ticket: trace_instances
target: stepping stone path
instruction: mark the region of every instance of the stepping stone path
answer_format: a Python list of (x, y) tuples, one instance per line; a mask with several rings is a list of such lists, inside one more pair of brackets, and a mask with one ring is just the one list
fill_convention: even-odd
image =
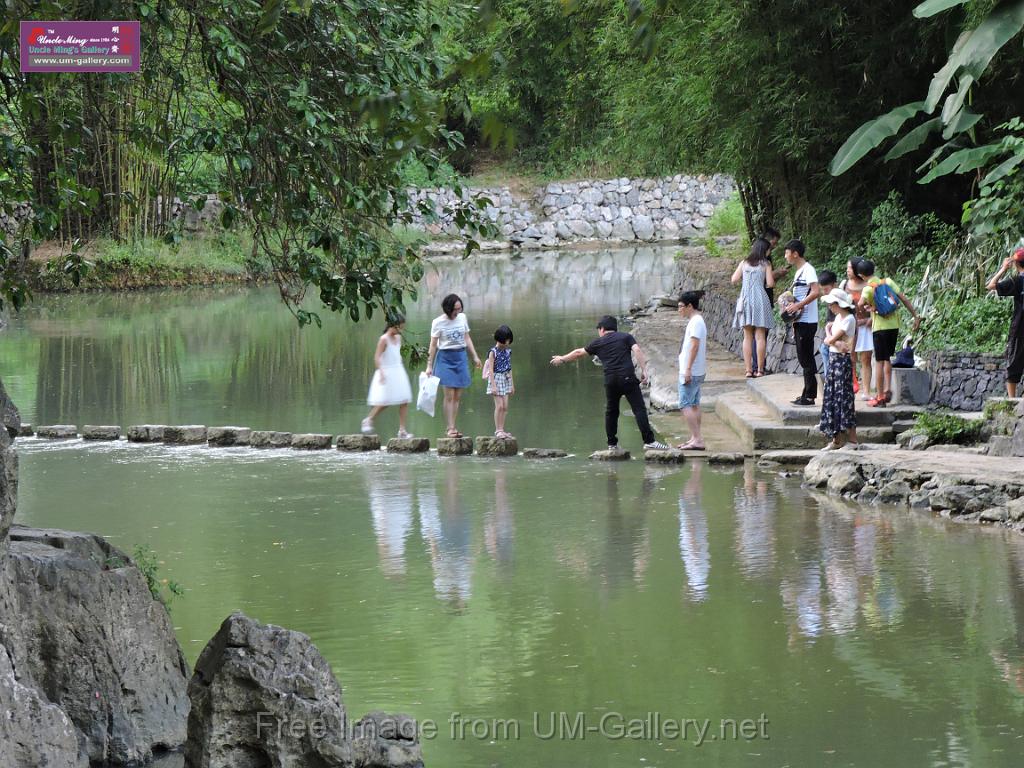
[(488, 457), (503, 457), (516, 456), (519, 451), (517, 439), (511, 438), (499, 438), (491, 436), (480, 436), (475, 439), (475, 448), (477, 455)]
[(437, 455), (448, 456), (469, 455), (473, 453), (474, 442), (472, 438), (464, 437), (460, 438), (441, 438), (437, 439)]
[(163, 442), (163, 434), (166, 427), (162, 425), (137, 425), (128, 427), (127, 438), (128, 442), (147, 443)]
[(207, 438), (207, 428), (202, 425), (185, 425), (183, 426), (165, 426), (163, 430), (163, 441), (166, 444), (181, 445), (191, 445), (205, 443)]
[(568, 457), (568, 452), (560, 449), (540, 448), (524, 448), (522, 452), (523, 457), (533, 459), (556, 459)]
[(207, 431), (207, 440), (209, 445), (216, 447), (249, 446), (252, 432), (250, 428), (244, 427), (225, 426), (223, 427), (210, 427)]
[(745, 455), (740, 452), (725, 452), (709, 454), (707, 460), (709, 464), (720, 465), (742, 465), (745, 461)]
[(36, 427), (36, 436), (41, 438), (56, 439), (63, 439), (76, 438), (78, 434), (76, 425), (49, 425)]
[(301, 450), (325, 450), (331, 448), (333, 436), (329, 434), (322, 434), (311, 433), (307, 434), (293, 434), (290, 447)]
[(631, 459), (631, 455), (629, 451), (622, 450), (616, 451), (603, 450), (594, 452), (590, 455), (590, 459), (604, 461), (627, 461)]
[(120, 426), (103, 426), (85, 425), (82, 429), (82, 438), (85, 440), (108, 441), (115, 441), (119, 439), (121, 435), (121, 430)]
[(672, 464), (683, 464), (686, 460), (685, 452), (675, 449), (665, 451), (661, 450), (645, 450), (644, 455), (645, 461), (653, 463)]
[(357, 452), (378, 451), (381, 447), (381, 438), (377, 435), (371, 435), (356, 434), (352, 435), (338, 435), (336, 449), (340, 451)]
[(250, 446), (257, 448), (286, 448), (291, 446), (293, 436), (291, 432), (269, 431), (253, 431), (250, 436)]
[(391, 453), (421, 453), (428, 452), (430, 447), (430, 442), (428, 438), (391, 438), (387, 444), (387, 451)]

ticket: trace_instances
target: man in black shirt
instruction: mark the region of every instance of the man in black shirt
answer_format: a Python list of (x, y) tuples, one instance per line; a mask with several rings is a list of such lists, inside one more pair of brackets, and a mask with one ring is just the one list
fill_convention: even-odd
[[(986, 287), (989, 290), (995, 290), (999, 296), (1013, 296), (1014, 304), (1006, 351), (1007, 373), (1007, 395), (1016, 398), (1019, 384), (1024, 373), (1024, 248), (1018, 248), (1012, 256), (1006, 259), (997, 273), (991, 278)], [(1012, 267), (1016, 267), (1016, 273), (1004, 279), (1002, 278)]]
[(618, 451), (617, 430), (621, 396), (625, 396), (632, 410), (644, 441), (644, 450), (668, 450), (668, 446), (656, 439), (649, 422), (647, 411), (640, 385), (642, 381), (637, 379), (633, 358), (634, 352), (645, 383), (647, 363), (645, 355), (632, 335), (617, 331), (617, 319), (605, 315), (597, 324), (599, 337), (583, 348), (576, 349), (565, 355), (551, 357), (551, 364), (555, 366), (587, 356), (598, 356), (604, 369), (606, 400), (605, 424), (609, 451)]

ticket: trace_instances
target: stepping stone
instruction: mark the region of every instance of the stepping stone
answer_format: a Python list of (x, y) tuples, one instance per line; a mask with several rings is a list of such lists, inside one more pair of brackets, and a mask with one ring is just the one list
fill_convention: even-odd
[(359, 452), (376, 451), (381, 448), (381, 440), (379, 436), (374, 434), (369, 435), (357, 434), (350, 435), (338, 435), (336, 448), (340, 451)]
[(473, 451), (474, 443), (472, 438), (463, 437), (461, 438), (438, 438), (436, 443), (438, 455), (443, 456), (471, 455)]
[(670, 450), (645, 450), (644, 455), (645, 461), (653, 463), (672, 464), (683, 464), (686, 460), (685, 452), (675, 449)]
[(32, 437), (34, 434), (33, 426), (31, 424), (23, 423), (20, 427), (18, 434), (18, 436), (23, 437)]
[(257, 448), (286, 448), (291, 446), (293, 436), (291, 432), (269, 431), (252, 431), (250, 437), (250, 446)]
[(246, 446), (250, 445), (252, 430), (246, 427), (225, 426), (221, 427), (210, 427), (207, 431), (207, 440), (209, 445), (217, 447)]
[(145, 443), (154, 443), (163, 441), (164, 430), (167, 428), (163, 425), (137, 425), (128, 427), (127, 436), (128, 442)]
[(121, 430), (120, 426), (105, 426), (85, 425), (82, 429), (82, 437), (84, 440), (107, 441), (115, 441), (119, 439), (121, 435)]
[(166, 444), (183, 445), (190, 445), (206, 443), (207, 429), (204, 425), (178, 425), (176, 426), (165, 426), (163, 430), (163, 441)]
[(39, 426), (36, 430), (36, 436), (41, 438), (56, 439), (63, 439), (76, 438), (78, 435), (76, 425), (50, 425), (46, 426)]
[(561, 449), (539, 448), (524, 448), (522, 454), (524, 458), (539, 459), (553, 459), (564, 458), (568, 456), (567, 452)]
[(707, 460), (709, 464), (720, 465), (740, 465), (744, 463), (746, 458), (744, 454), (740, 452), (721, 452), (708, 455)]
[(499, 438), (492, 436), (478, 436), (475, 440), (475, 448), (476, 454), (480, 456), (497, 457), (501, 457), (516, 456), (519, 451), (517, 439), (511, 438)]
[(387, 446), (387, 451), (393, 453), (419, 453), (428, 452), (430, 447), (430, 442), (428, 438), (417, 438), (393, 438), (388, 441)]
[(295, 449), (304, 450), (325, 450), (331, 448), (333, 439), (333, 435), (327, 434), (307, 433), (309, 434), (293, 434), (291, 442), (291, 447)]
[(627, 461), (631, 459), (630, 451), (621, 450), (617, 451), (603, 450), (596, 451), (590, 455), (590, 459), (602, 461)]

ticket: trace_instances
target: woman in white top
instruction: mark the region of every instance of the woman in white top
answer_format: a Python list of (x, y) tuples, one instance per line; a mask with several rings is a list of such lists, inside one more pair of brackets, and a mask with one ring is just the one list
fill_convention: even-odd
[(463, 388), (468, 388), (471, 380), (467, 352), (472, 355), (473, 363), (478, 369), (482, 365), (471, 339), (468, 321), (463, 311), (462, 299), (455, 294), (450, 294), (442, 300), (443, 314), (432, 321), (428, 361), (426, 372), (428, 376), (437, 375), (444, 390), (444, 408), (447, 425), (447, 436), (453, 438), (462, 437), (455, 424)]
[(841, 448), (848, 437), (851, 444), (857, 444), (855, 405), (853, 387), (853, 374), (851, 353), (855, 350), (857, 325), (852, 298), (846, 291), (836, 288), (822, 299), (835, 308), (836, 316), (824, 341), (829, 346), (828, 369), (825, 374), (823, 403), (819, 428), (832, 441), (826, 446), (826, 450)]

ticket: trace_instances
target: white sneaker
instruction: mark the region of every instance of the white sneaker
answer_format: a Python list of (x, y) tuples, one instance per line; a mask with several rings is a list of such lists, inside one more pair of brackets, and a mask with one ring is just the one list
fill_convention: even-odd
[(395, 436), (399, 439), (409, 439), (413, 437), (413, 434), (408, 432), (404, 429), (400, 429)]
[(619, 445), (608, 445), (607, 448), (608, 452), (614, 455), (619, 455), (625, 452)]
[(661, 451), (665, 451), (670, 450), (670, 446), (664, 443), (659, 441), (654, 442), (645, 444), (644, 447), (645, 450)]
[(368, 417), (362, 421), (361, 426), (361, 430), (362, 434), (367, 435), (374, 434), (374, 428), (372, 422)]

